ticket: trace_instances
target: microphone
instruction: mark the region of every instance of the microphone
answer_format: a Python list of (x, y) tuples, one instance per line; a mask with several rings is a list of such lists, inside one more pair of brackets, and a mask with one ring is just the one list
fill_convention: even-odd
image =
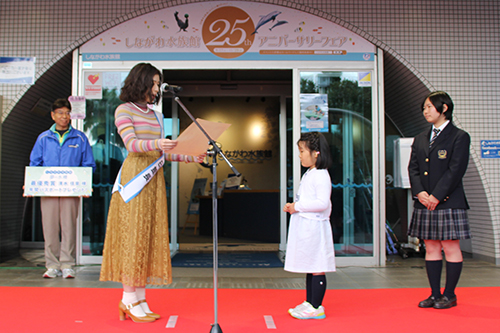
[(170, 85), (167, 83), (162, 83), (160, 87), (160, 91), (163, 92), (170, 92), (177, 93), (182, 91), (182, 87), (180, 86), (174, 85)]

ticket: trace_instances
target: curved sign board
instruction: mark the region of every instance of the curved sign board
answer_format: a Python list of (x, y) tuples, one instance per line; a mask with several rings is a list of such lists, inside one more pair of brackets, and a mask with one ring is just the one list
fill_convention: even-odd
[(171, 7), (137, 17), (114, 27), (97, 36), (83, 45), (80, 50), (84, 62), (95, 61), (213, 60), (254, 60), (275, 61), (289, 60), (374, 61), (375, 46), (360, 36), (340, 26), (322, 18), (294, 9), (268, 4), (236, 1), (232, 2), (209, 1)]

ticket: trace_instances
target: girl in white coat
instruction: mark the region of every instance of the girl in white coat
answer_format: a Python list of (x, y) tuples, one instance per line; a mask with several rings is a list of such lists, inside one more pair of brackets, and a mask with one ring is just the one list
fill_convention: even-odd
[(303, 133), (298, 142), (301, 164), (308, 169), (304, 174), (294, 203), (287, 203), (282, 210), (291, 214), (284, 270), (299, 273), (306, 273), (306, 301), (289, 310), (290, 315), (298, 319), (325, 319), (325, 311), (322, 304), (326, 289), (326, 279), (325, 272), (332, 272), (336, 270), (332, 231), (330, 223), (331, 203), (331, 180), (327, 169), (331, 163), (329, 146), (324, 136), (317, 132)]

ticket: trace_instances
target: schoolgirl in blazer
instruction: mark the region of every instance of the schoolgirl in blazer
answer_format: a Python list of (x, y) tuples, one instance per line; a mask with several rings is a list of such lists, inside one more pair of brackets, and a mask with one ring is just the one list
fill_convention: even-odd
[[(468, 210), (469, 206), (464, 192), (462, 179), (467, 169), (469, 158), (470, 137), (468, 133), (456, 127), (450, 122), (437, 137), (430, 149), (429, 146), (429, 141), (431, 137), (432, 128), (416, 136), (412, 148), (412, 152), (409, 167), (409, 173), (413, 197), (423, 191), (437, 198), (440, 202), (435, 209), (458, 208)], [(426, 207), (416, 199), (414, 208), (426, 209)]]
[[(418, 307), (425, 308), (446, 309), (458, 305), (455, 290), (462, 270), (463, 258), (460, 247), (460, 240), (471, 238), (469, 223), (467, 213), (469, 206), (464, 192), (462, 179), (468, 167), (470, 138), (469, 134), (453, 125), (452, 121), (453, 103), (449, 95), (441, 90), (428, 95), (422, 106), (424, 117), (433, 127), (415, 137), (408, 169), (410, 178), (412, 193), (415, 199), (413, 212), (408, 234), (424, 241), (425, 245), (425, 251), (426, 269), (431, 289), (431, 296), (419, 303)], [(443, 261), (443, 250), (446, 258), (446, 280), (445, 289), (442, 294), (440, 286)]]

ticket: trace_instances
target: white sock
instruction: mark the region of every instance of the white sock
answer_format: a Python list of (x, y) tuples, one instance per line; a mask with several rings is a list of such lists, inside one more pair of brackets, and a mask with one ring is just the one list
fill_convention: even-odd
[[(144, 288), (137, 288), (136, 286), (136, 290), (137, 298), (140, 302), (142, 300), (146, 300), (146, 289)], [(147, 303), (148, 302), (144, 302), (140, 304), (143, 310), (146, 314), (148, 313), (152, 313)]]
[[(138, 300), (136, 292), (123, 292), (122, 304), (126, 305), (133, 304), (137, 302), (138, 302)], [(142, 308), (142, 306), (136, 306), (129, 310), (131, 314), (137, 317), (142, 317), (146, 316), (146, 314)]]
[(122, 301), (124, 305), (132, 304), (137, 302), (138, 301), (137, 297), (136, 292), (123, 292)]

